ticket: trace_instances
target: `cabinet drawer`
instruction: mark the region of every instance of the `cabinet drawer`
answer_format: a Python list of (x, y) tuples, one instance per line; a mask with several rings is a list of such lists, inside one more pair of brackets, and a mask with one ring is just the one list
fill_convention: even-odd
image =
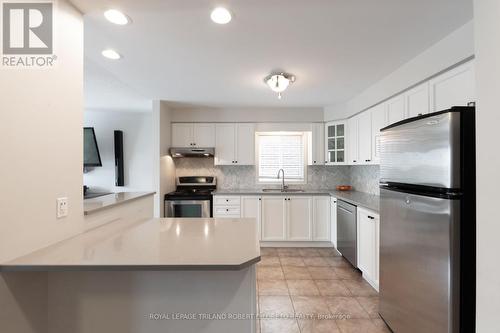
[(215, 206), (214, 209), (214, 217), (235, 217), (239, 218), (240, 216), (240, 207), (230, 206)]
[(213, 201), (214, 199), (214, 205), (234, 206), (239, 206), (240, 204), (240, 197), (238, 196), (214, 196)]

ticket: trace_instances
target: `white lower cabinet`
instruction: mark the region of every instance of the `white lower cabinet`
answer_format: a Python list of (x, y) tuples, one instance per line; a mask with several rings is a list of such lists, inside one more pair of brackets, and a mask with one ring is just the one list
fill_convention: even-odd
[(365, 209), (358, 207), (357, 212), (357, 239), (358, 267), (362, 272), (364, 277), (374, 288), (378, 290), (379, 280), (379, 232), (380, 226), (379, 215)]
[(337, 199), (334, 197), (330, 197), (330, 238), (331, 242), (336, 249), (337, 249)]
[(286, 213), (287, 240), (292, 241), (306, 241), (311, 240), (313, 213), (313, 198), (310, 196), (292, 196), (285, 199), (287, 214)]
[(260, 240), (261, 230), (261, 196), (241, 196), (241, 210), (240, 208), (241, 214), (241, 218), (255, 218), (257, 223), (257, 231)]
[(266, 241), (281, 241), (286, 240), (286, 204), (285, 197), (281, 196), (262, 196), (261, 205), (261, 227), (262, 229), (261, 240)]
[(240, 218), (241, 214), (240, 209), (240, 200), (241, 202), (240, 196), (236, 196), (232, 195), (233, 196), (214, 196), (213, 201), (213, 216), (217, 218)]
[(330, 196), (313, 196), (313, 228), (312, 239), (315, 241), (330, 241)]
[[(327, 242), (336, 237), (336, 223), (332, 232), (331, 220), (336, 221), (336, 210), (332, 213), (331, 201), (330, 196), (326, 195), (311, 196), (305, 195), (221, 195), (214, 195), (213, 202), (213, 212), (215, 218), (255, 218), (257, 223), (260, 241), (310, 241)], [(331, 236), (334, 231), (335, 236)]]

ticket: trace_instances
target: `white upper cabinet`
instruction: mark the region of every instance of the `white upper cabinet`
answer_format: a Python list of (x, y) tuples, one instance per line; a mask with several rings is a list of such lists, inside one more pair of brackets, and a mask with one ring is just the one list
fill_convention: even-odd
[(207, 148), (215, 146), (215, 124), (209, 123), (172, 123), (172, 147), (202, 147)]
[(236, 156), (236, 164), (241, 165), (255, 165), (255, 124), (251, 123), (241, 123), (237, 124), (236, 131), (237, 140), (235, 156)]
[(308, 165), (324, 165), (326, 161), (324, 154), (325, 154), (324, 143), (325, 145), (325, 132), (324, 134), (325, 126), (323, 123), (313, 123), (312, 126), (311, 143), (310, 148), (311, 146), (311, 152), (309, 161)]
[(192, 147), (194, 142), (194, 138), (193, 133), (194, 129), (192, 123), (173, 123), (172, 126), (172, 147)]
[[(469, 103), (475, 101), (474, 61), (470, 61), (446, 72), (413, 88), (348, 119), (347, 124), (347, 139), (348, 164), (354, 165), (359, 164), (380, 164), (380, 129), (405, 119), (429, 113), (448, 109), (453, 106), (465, 106)], [(337, 140), (336, 122), (326, 124), (326, 151), (328, 164), (343, 164), (334, 162), (338, 153), (336, 144)], [(346, 152), (341, 150), (340, 154)]]
[(360, 162), (364, 164), (368, 164), (372, 163), (372, 148), (371, 144), (372, 136), (372, 113), (368, 110), (358, 115), (358, 146), (359, 151), (358, 153)]
[(380, 142), (381, 134), (380, 130), (385, 127), (388, 123), (387, 116), (387, 105), (385, 102), (374, 107), (370, 110), (371, 114), (372, 122), (372, 136), (371, 143), (372, 157), (373, 163), (380, 163)]
[(325, 125), (325, 136), (326, 160), (328, 165), (345, 165), (347, 160), (346, 149), (347, 125), (347, 121), (336, 121), (334, 122), (330, 122)]
[(406, 119), (406, 109), (405, 96), (403, 95), (399, 95), (387, 101), (387, 109), (388, 123), (389, 125), (405, 119)]
[(236, 124), (216, 124), (216, 134), (215, 157), (215, 165), (234, 165), (235, 163), (236, 135)]
[(330, 196), (313, 196), (313, 203), (314, 206), (313, 211), (313, 240), (318, 241), (330, 241)]
[(211, 123), (195, 123), (193, 128), (194, 144), (195, 146), (200, 147), (208, 148), (215, 147), (215, 124)]
[(348, 119), (347, 123), (348, 137), (348, 163), (353, 165), (360, 164), (359, 154), (358, 135), (359, 134), (358, 129), (358, 115)]
[(287, 207), (287, 230), (288, 234), (287, 240), (292, 241), (306, 241), (311, 240), (311, 234), (313, 214), (313, 206), (312, 208), (313, 198), (310, 196), (291, 196), (285, 199)]
[(404, 94), (406, 102), (407, 113), (407, 117), (410, 118), (429, 113), (430, 107), (429, 82), (425, 82), (409, 90)]
[(465, 106), (476, 100), (475, 89), (475, 75), (474, 62), (470, 61), (446, 72), (430, 80), (430, 90), (431, 112), (446, 110), (453, 106)]
[(255, 160), (255, 124), (251, 123), (242, 123), (240, 124), (228, 123), (216, 124), (215, 161), (215, 165), (253, 165)]

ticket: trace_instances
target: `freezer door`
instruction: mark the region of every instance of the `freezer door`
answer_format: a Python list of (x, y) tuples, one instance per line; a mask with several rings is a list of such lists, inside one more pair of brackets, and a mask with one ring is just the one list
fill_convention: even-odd
[(458, 296), (459, 278), (459, 264), (458, 245), (460, 200), (450, 200), (410, 194), (382, 189), (381, 195), (380, 266), (380, 314), (394, 332), (415, 333), (458, 333), (458, 318), (459, 300)]
[(388, 183), (388, 182), (457, 189), (461, 188), (460, 179), (460, 112), (446, 112), (419, 119), (384, 130), (381, 136), (381, 182)]

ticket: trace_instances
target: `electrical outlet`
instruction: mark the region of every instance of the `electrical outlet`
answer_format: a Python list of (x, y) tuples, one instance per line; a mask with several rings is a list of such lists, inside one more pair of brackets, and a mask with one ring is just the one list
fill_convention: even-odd
[(67, 197), (57, 198), (57, 218), (59, 218), (66, 217), (68, 214), (68, 199)]

